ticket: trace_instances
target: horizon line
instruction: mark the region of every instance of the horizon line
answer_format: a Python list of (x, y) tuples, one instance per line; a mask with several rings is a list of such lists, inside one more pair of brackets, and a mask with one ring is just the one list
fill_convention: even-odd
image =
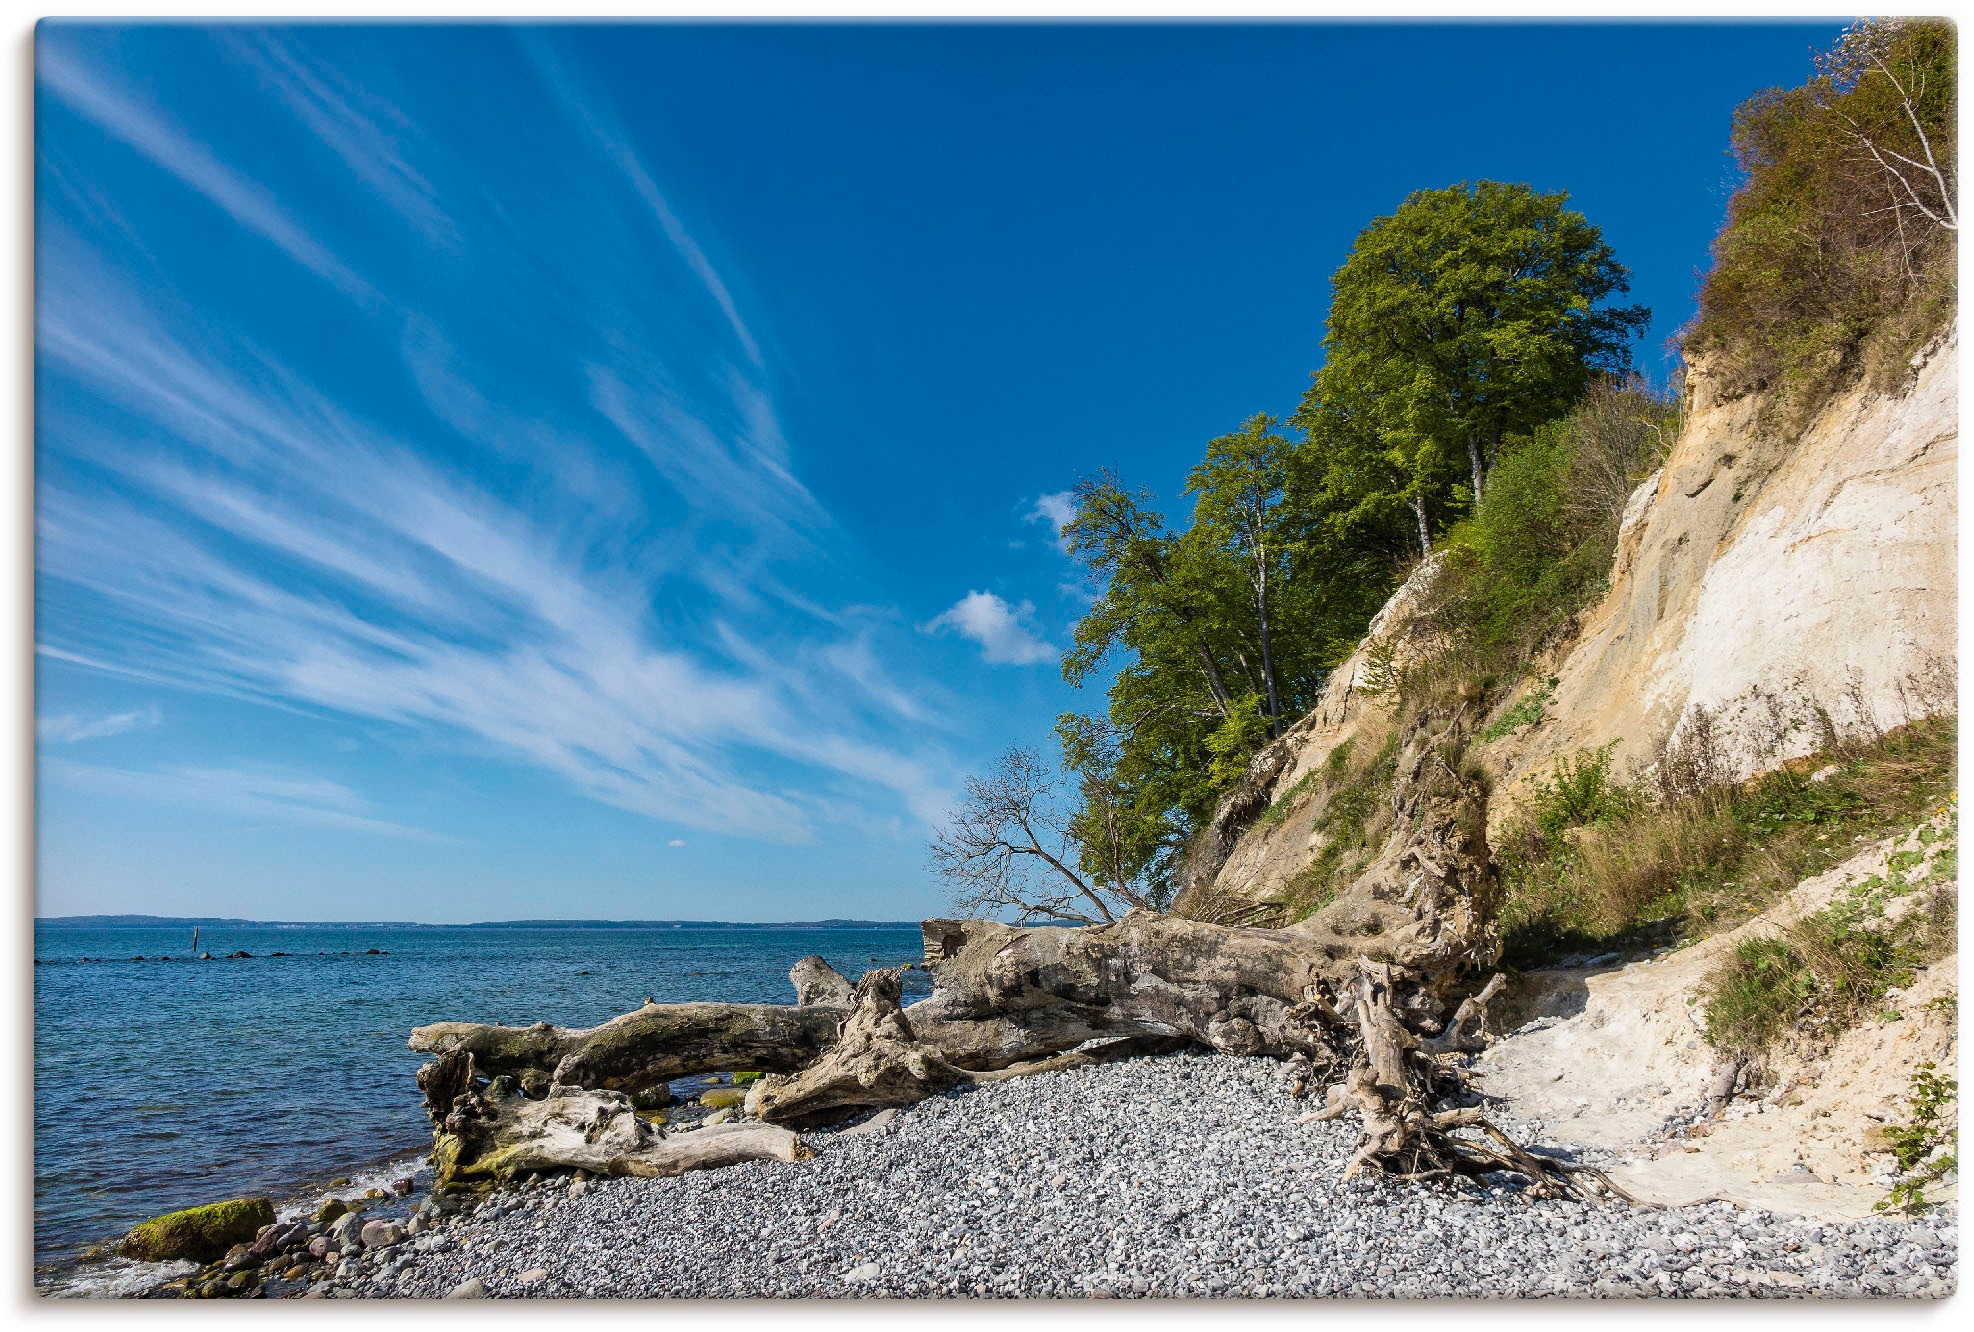
[(885, 920), (834, 917), (809, 920), (720, 920), (681, 918), (658, 919), (632, 918), (524, 918), (462, 922), (433, 922), (402, 920), (262, 920), (246, 918), (153, 916), (141, 913), (99, 913), (32, 918), (36, 926), (75, 926), (116, 922), (131, 927), (169, 927), (250, 926), (301, 928), (353, 927), (453, 928), (586, 927), (765, 928), (876, 926), (919, 929), (923, 919)]

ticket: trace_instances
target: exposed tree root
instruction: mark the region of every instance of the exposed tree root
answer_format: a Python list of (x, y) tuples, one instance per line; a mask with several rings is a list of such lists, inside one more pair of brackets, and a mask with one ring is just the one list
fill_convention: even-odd
[[(1481, 1048), (1480, 1028), (1487, 1003), (1500, 988), (1500, 976), (1463, 1004), (1439, 1036), (1424, 1039), (1407, 1030), (1392, 1008), (1390, 968), (1361, 960), (1353, 1007), (1360, 1041), (1360, 1058), (1343, 1081), (1331, 1086), (1323, 1108), (1301, 1117), (1299, 1123), (1328, 1121), (1356, 1108), (1362, 1118), (1363, 1137), (1343, 1176), (1347, 1179), (1367, 1170), (1401, 1181), (1426, 1181), (1509, 1172), (1527, 1177), (1526, 1193), (1542, 1198), (1631, 1200), (1600, 1170), (1529, 1153), (1486, 1119), (1480, 1107), (1451, 1105), (1472, 1095), (1456, 1052)], [(1459, 1129), (1477, 1130), (1489, 1141), (1456, 1136)]]

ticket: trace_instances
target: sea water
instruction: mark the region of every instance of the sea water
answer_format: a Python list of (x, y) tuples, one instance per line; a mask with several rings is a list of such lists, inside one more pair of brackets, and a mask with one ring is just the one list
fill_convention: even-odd
[[(35, 1256), (37, 1286), (99, 1285), (123, 1265), (78, 1264), (78, 1254), (157, 1214), (226, 1197), (263, 1196), (292, 1206), (348, 1176), (342, 1191), (410, 1172), (431, 1141), (413, 1074), (425, 1057), (405, 1048), (410, 1027), (447, 1019), (584, 1027), (656, 1001), (794, 1002), (786, 972), (801, 956), (819, 954), (852, 980), (874, 965), (897, 966), (922, 955), (918, 927), (465, 927), (255, 924), (202, 926), (198, 946), (214, 960), (194, 961), (189, 927), (37, 925), (35, 940)], [(929, 987), (922, 972), (906, 972), (908, 1002)]]

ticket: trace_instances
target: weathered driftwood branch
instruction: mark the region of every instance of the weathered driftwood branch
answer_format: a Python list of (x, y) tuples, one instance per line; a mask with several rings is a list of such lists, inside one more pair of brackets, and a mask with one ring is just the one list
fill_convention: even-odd
[(445, 1021), (413, 1029), (408, 1043), (412, 1050), (437, 1054), (465, 1051), (474, 1055), (483, 1074), (541, 1072), (554, 1082), (591, 1088), (637, 1090), (695, 1074), (734, 1070), (791, 1072), (806, 1066), (832, 1044), (848, 1009), (827, 1004), (797, 1005), (691, 1003), (647, 1006), (590, 1029), (567, 1029), (540, 1023), (525, 1028)]
[(798, 1160), (809, 1154), (798, 1136), (785, 1128), (759, 1123), (727, 1123), (669, 1134), (637, 1115), (624, 1092), (554, 1085), (542, 1100), (522, 1096), (512, 1075), (479, 1082), (473, 1053), (454, 1050), (421, 1069), (419, 1079), (435, 1129), (433, 1158), (439, 1184), (508, 1179), (531, 1172), (583, 1169), (593, 1173), (661, 1177), (760, 1159)]
[[(1422, 1039), (1408, 1031), (1392, 1009), (1390, 968), (1361, 960), (1353, 999), (1362, 1055), (1345, 1080), (1331, 1088), (1323, 1108), (1301, 1117), (1301, 1123), (1336, 1119), (1354, 1107), (1362, 1117), (1363, 1133), (1359, 1148), (1344, 1172), (1346, 1179), (1368, 1169), (1399, 1180), (1447, 1179), (1510, 1171), (1528, 1178), (1528, 1191), (1538, 1197), (1629, 1199), (1600, 1170), (1530, 1153), (1489, 1122), (1479, 1107), (1450, 1104), (1471, 1094), (1453, 1052), (1478, 1047), (1477, 1031), (1485, 1015), (1486, 1004), (1500, 988), (1500, 976), (1465, 1003), (1438, 1038)], [(1489, 1141), (1457, 1136), (1456, 1129), (1475, 1129)]]

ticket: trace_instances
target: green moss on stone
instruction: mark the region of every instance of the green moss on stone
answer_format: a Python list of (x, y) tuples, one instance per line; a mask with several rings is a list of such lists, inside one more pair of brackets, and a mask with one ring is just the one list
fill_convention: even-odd
[(155, 1218), (137, 1226), (123, 1240), (118, 1251), (125, 1256), (147, 1261), (182, 1259), (208, 1263), (224, 1256), (234, 1245), (252, 1242), (262, 1228), (275, 1222), (275, 1211), (267, 1198), (229, 1200), (186, 1209)]

